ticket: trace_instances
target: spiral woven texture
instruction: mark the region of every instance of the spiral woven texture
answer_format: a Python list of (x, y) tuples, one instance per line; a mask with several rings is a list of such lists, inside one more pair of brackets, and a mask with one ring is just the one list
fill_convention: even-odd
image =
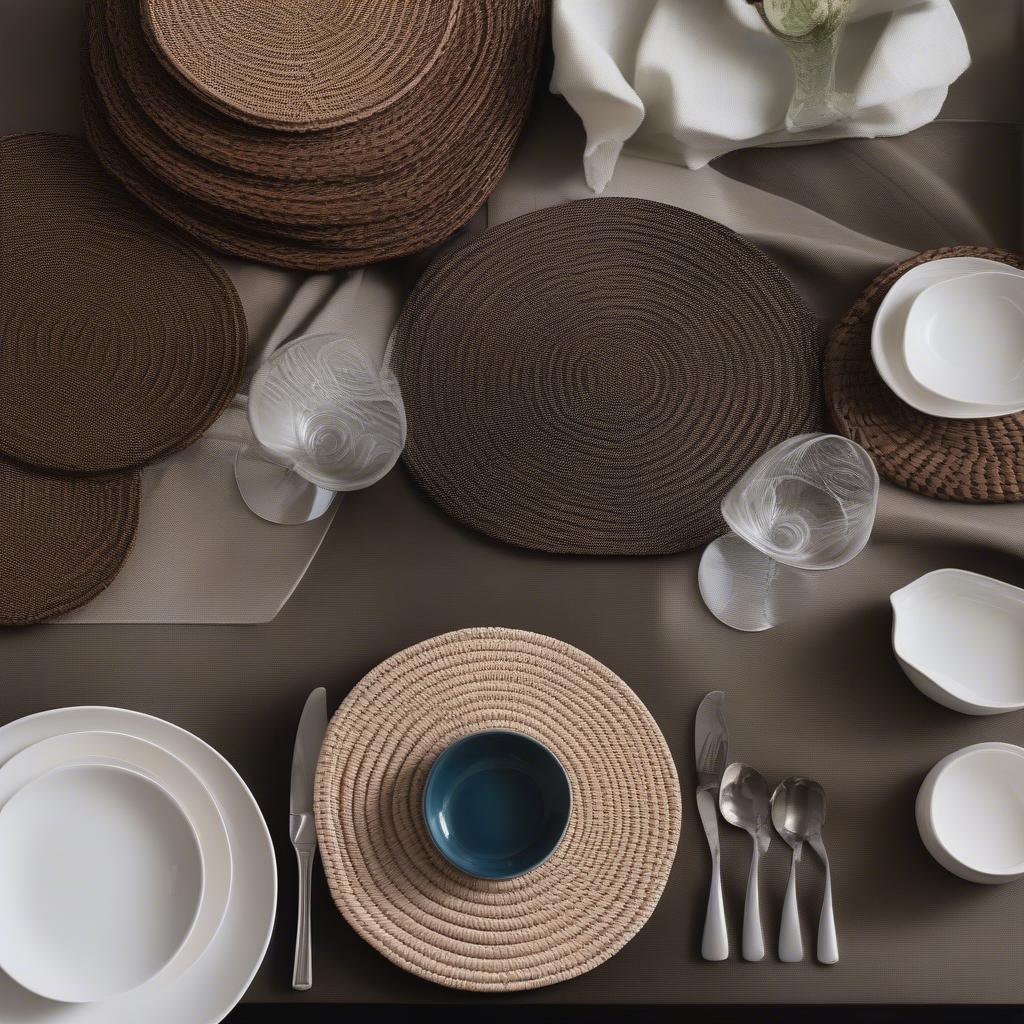
[(875, 314), (889, 289), (905, 272), (927, 261), (953, 257), (977, 257), (999, 261), (1019, 269), (1024, 268), (1024, 257), (1005, 250), (971, 246), (955, 246), (925, 251), (882, 272), (868, 287), (832, 331), (824, 363), (824, 380), (827, 405), (837, 430), (863, 446), (870, 453), (881, 476), (899, 486), (935, 499), (982, 503), (1004, 503), (1024, 500), (1024, 414), (969, 420), (938, 418), (920, 412), (899, 399), (878, 376), (871, 357), (871, 331)]
[[(647, 709), (619, 677), (583, 652), (550, 637), (504, 628), (473, 628), (439, 636), (392, 656), (357, 684), (335, 714), (327, 731), (317, 770), (315, 804), (318, 837), (329, 888), (341, 912), (361, 936), (394, 963), (436, 983), (460, 989), (494, 992), (534, 988), (576, 977), (608, 959), (638, 932), (657, 905), (673, 863), (681, 819), (680, 789), (670, 751)], [(524, 876), (499, 882), (476, 879), (458, 872), (431, 846), (420, 807), (427, 773), (438, 754), (460, 736), (484, 729), (511, 729), (530, 735), (548, 746), (564, 765), (572, 787), (573, 813), (564, 839), (550, 859)]]
[[(545, 0), (505, 3), (385, 4), (389, 14), (378, 27), (395, 57), (380, 68), (384, 77), (416, 56), (428, 41), (405, 31), (427, 14), (446, 23), (435, 54), (390, 102), (352, 110), (349, 120), (337, 127), (295, 132), (258, 127), (227, 115), (169, 71), (148, 44), (134, 0), (91, 0), (82, 105), (87, 135), (107, 169), (158, 214), (205, 243), (236, 256), (300, 269), (321, 270), (363, 265), (425, 249), (454, 233), (482, 206), (504, 172), (528, 112), (543, 43)], [(357, 27), (373, 5), (337, 4), (335, 43), (343, 49), (369, 45)], [(188, 21), (209, 4), (154, 0), (155, 4)], [(352, 62), (338, 78), (338, 89), (352, 90), (363, 71)], [(302, 50), (295, 59), (315, 62), (313, 55)]]
[(453, 29), (461, 0), (229, 0), (141, 0), (143, 22), (155, 50), (169, 69), (207, 101), (241, 120), (285, 130), (308, 130), (353, 122), (382, 111), (414, 87), (431, 68)]
[(48, 619), (82, 605), (102, 591), (116, 575), (131, 548), (138, 522), (140, 473), (136, 470), (120, 474), (96, 476), (46, 475), (0, 457), (0, 521), (5, 529), (0, 551), (0, 625), (24, 625)]
[(639, 199), (587, 199), (524, 215), (443, 254), (432, 263), (407, 302), (396, 329), (393, 362), (406, 405), (410, 433), (403, 458), (417, 481), (449, 515), (478, 530), (514, 545), (560, 553), (627, 555), (672, 553), (701, 545), (724, 531), (719, 502), (742, 472), (762, 453), (793, 434), (814, 430), (820, 422), (819, 355), (813, 318), (781, 272), (760, 250), (720, 225), (679, 208)]
[(237, 294), (223, 271), (205, 254), (150, 215), (106, 175), (81, 140), (47, 133), (0, 138), (0, 176), (4, 190), (0, 219), (0, 274), (4, 296), (0, 313), (0, 451), (26, 464), (54, 470), (102, 472), (140, 465), (183, 447), (198, 437), (232, 399), (243, 369), (246, 347), (246, 322)]

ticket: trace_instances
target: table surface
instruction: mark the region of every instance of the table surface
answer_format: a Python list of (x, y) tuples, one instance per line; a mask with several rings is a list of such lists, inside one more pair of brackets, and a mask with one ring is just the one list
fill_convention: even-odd
[[(503, 547), (454, 524), (425, 498), (401, 467), (378, 486), (346, 497), (314, 564), (276, 621), (262, 626), (46, 626), (0, 632), (0, 721), (72, 704), (114, 704), (158, 715), (197, 733), (234, 762), (263, 807), (275, 841), (282, 880), (279, 923), (266, 960), (246, 998), (258, 1002), (777, 1003), (1024, 1002), (1024, 886), (976, 888), (947, 874), (924, 853), (912, 819), (915, 793), (927, 769), (952, 749), (982, 740), (1024, 741), (1024, 718), (962, 718), (928, 701), (909, 685), (890, 653), (888, 593), (925, 571), (952, 564), (1024, 584), (1024, 560), (1004, 546), (920, 531), (900, 516), (881, 523), (867, 552), (823, 581), (813, 613), (798, 623), (764, 634), (734, 634), (710, 618), (695, 589), (698, 554), (646, 559), (557, 558)], [(289, 989), (295, 907), (293, 856), (287, 840), (288, 773), (296, 720), (309, 689), (326, 685), (332, 708), (364, 673), (393, 652), (438, 633), (472, 625), (506, 625), (554, 635), (589, 652), (623, 677), (651, 709), (674, 753), (684, 791), (684, 819), (678, 857), (663, 899), (646, 927), (623, 951), (593, 972), (563, 985), (505, 997), (463, 995), (435, 986), (398, 969), (360, 940), (334, 909), (320, 873), (313, 891), (314, 989), (302, 994)], [(976, 65), (948, 101), (943, 121), (904, 139), (844, 143), (726, 157), (716, 165), (727, 174), (806, 203), (858, 230), (910, 249), (960, 242), (1021, 247), (1021, 4), (1016, 0), (990, 0), (965, 16)], [(789, 859), (777, 840), (763, 865), (762, 900), (770, 956), (761, 964), (704, 964), (698, 954), (709, 868), (705, 841), (693, 808), (692, 719), (701, 695), (716, 687), (728, 691), (732, 755), (758, 766), (771, 782), (796, 772), (819, 778), (831, 796), (828, 832), (842, 960), (835, 966), (779, 965), (773, 955)], [(65, 108), (9, 86), (38, 84), (41, 63), (50, 74), (52, 44), (70, 52), (80, 18), (77, 0), (30, 1), (6, 0), (0, 12), (0, 39), (17, 30), (26, 44), (0, 74), (4, 129), (64, 127)], [(723, 825), (724, 880), (730, 931), (738, 946), (749, 839)], [(805, 937), (814, 936), (823, 875), (813, 856), (805, 858), (800, 883)], [(899, 223), (887, 216), (887, 196), (912, 186), (892, 171), (903, 162), (929, 168), (928, 188), (912, 194)], [(835, 314), (867, 281), (843, 280), (822, 291)], [(840, 183), (857, 180), (878, 199), (851, 205)], [(962, 97), (969, 88), (972, 103), (988, 103), (985, 118), (970, 117)]]

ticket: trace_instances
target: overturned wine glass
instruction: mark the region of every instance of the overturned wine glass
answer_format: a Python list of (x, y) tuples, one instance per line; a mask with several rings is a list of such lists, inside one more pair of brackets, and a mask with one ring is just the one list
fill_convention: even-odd
[(817, 433), (794, 436), (769, 450), (751, 466), (722, 500), (722, 515), (732, 532), (711, 543), (705, 550), (698, 571), (699, 592), (710, 611), (727, 626), (744, 631), (763, 631), (794, 615), (809, 600), (816, 582), (816, 573), (845, 565), (864, 549), (871, 534), (877, 506), (879, 478), (870, 456), (859, 444), (837, 435)]
[(251, 511), (270, 522), (286, 524), (306, 523), (326, 513), (339, 493), (365, 488), (379, 481), (396, 464), (405, 444), (407, 425), (399, 385), (391, 371), (381, 367), (351, 339), (338, 334), (315, 334), (298, 337), (278, 350), (259, 367), (252, 380), (248, 400), (248, 417), (255, 441), (241, 445), (235, 459), (235, 475), (241, 496)]
[(824, 127), (850, 116), (854, 108), (853, 96), (835, 90), (835, 72), (840, 43), (852, 0), (748, 0), (758, 11), (769, 31), (783, 42), (789, 53), (794, 72), (794, 92), (786, 116), (786, 129), (791, 132), (800, 132)]

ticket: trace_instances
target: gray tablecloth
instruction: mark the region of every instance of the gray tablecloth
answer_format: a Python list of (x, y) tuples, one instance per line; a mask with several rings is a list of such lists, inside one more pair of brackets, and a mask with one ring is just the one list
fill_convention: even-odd
[[(758, 766), (771, 781), (798, 771), (820, 779), (830, 794), (829, 841), (842, 960), (834, 966), (701, 962), (698, 949), (709, 867), (703, 836), (688, 802), (677, 861), (662, 903), (638, 938), (598, 970), (564, 985), (509, 998), (517, 1002), (1024, 1002), (1024, 887), (979, 888), (948, 875), (923, 851), (912, 819), (915, 791), (934, 762), (955, 748), (984, 739), (1024, 740), (1020, 715), (972, 720), (932, 704), (913, 689), (891, 657), (887, 594), (924, 571), (951, 564), (1024, 584), (1024, 508), (944, 505), (884, 487), (876, 534), (865, 554), (824, 581), (819, 602), (807, 619), (762, 635), (729, 632), (703, 610), (696, 591), (697, 554), (655, 559), (555, 558), (501, 547), (450, 522), (397, 470), (378, 486), (346, 499), (302, 583), (274, 621), (258, 627), (176, 625), (41, 627), (0, 634), (0, 721), (67, 703), (111, 703), (158, 714), (202, 735), (235, 763), (262, 803), (277, 844), (282, 872), (281, 924), (249, 1000), (388, 1002), (476, 1000), (431, 985), (398, 970), (360, 941), (333, 909), (320, 878), (314, 890), (315, 988), (295, 994), (289, 986), (294, 898), (286, 822), (288, 769), (294, 724), (308, 689), (326, 684), (334, 704), (363, 673), (397, 649), (451, 628), (490, 624), (527, 628), (562, 638), (601, 659), (635, 688), (663, 728), (687, 791), (693, 784), (691, 728), (699, 696), (719, 686), (728, 692), (734, 755)], [(773, 252), (825, 322), (839, 314), (878, 269), (909, 251), (952, 243), (1021, 246), (1022, 7), (1019, 0), (966, 0), (959, 4), (975, 64), (952, 91), (940, 121), (905, 138), (735, 153), (698, 172), (626, 159), (608, 191), (675, 201), (732, 225)], [(79, 0), (6, 0), (0, 7), (0, 33), (11, 58), (0, 62), (0, 130), (73, 128)], [(582, 193), (581, 132), (567, 109), (553, 100), (541, 106), (510, 175), (487, 208), (490, 222)], [(241, 264), (234, 268), (257, 348), (268, 345), (302, 278)], [(723, 825), (727, 908), (732, 935), (738, 938), (749, 841)], [(788, 862), (778, 843), (765, 862), (761, 896), (772, 954)], [(813, 934), (822, 874), (808, 857), (800, 884), (806, 934)]]

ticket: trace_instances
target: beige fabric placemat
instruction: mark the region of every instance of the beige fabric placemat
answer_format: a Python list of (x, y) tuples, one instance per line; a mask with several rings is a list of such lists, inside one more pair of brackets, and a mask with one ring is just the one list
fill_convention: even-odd
[[(680, 829), (681, 797), (674, 763), (656, 722), (627, 684), (592, 657), (561, 641), (525, 631), (486, 627), (465, 629), (434, 638), (391, 656), (356, 685), (331, 720), (318, 763), (315, 792), (317, 833), (327, 880), (338, 908), (364, 939), (400, 966), (441, 985), (470, 991), (509, 992), (555, 984), (589, 971), (614, 954), (639, 931), (657, 904), (672, 866)], [(457, 871), (435, 850), (426, 832), (421, 807), (426, 776), (439, 752), (464, 735), (493, 728), (522, 732), (544, 743), (562, 763), (572, 787), (572, 813), (563, 841), (546, 862), (527, 874), (508, 880), (476, 879)]]

